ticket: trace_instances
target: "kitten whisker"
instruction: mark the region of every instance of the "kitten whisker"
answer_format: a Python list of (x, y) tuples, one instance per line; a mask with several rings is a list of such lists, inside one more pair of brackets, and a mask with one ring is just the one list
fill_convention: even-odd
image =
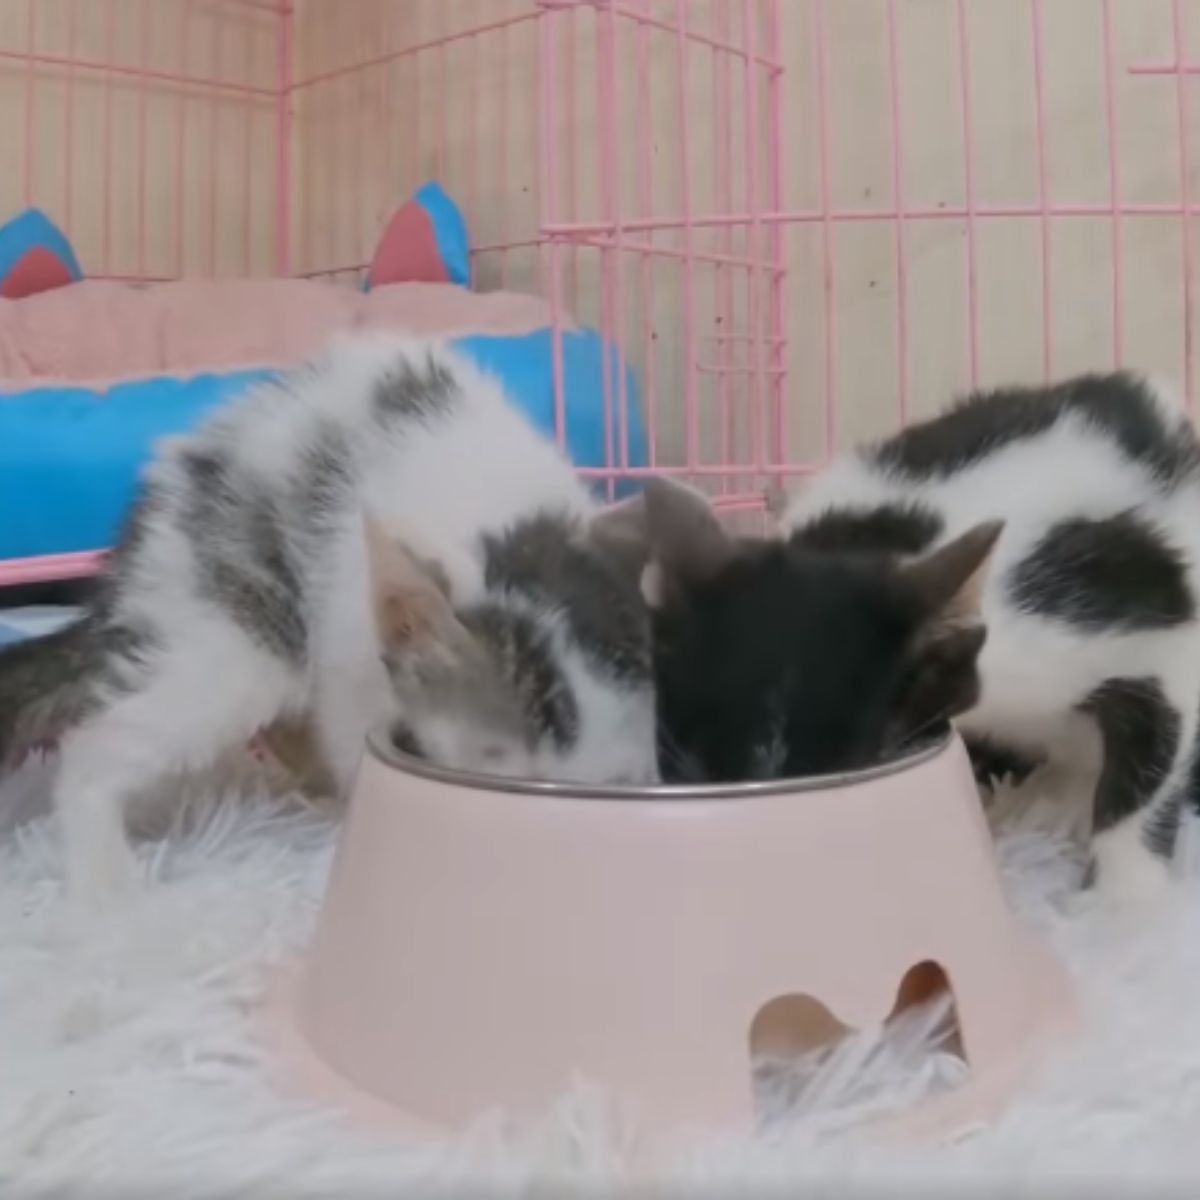
[(940, 710), (908, 732), (893, 748), (892, 753), (899, 754), (920, 740), (934, 728), (944, 722), (951, 720), (954, 714), (954, 706), (948, 706)]

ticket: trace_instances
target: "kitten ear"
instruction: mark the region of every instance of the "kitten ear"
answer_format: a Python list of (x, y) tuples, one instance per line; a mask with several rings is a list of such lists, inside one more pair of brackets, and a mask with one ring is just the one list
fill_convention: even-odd
[(1003, 528), (1003, 522), (995, 521), (977, 525), (949, 543), (902, 568), (901, 574), (929, 617), (942, 621), (970, 621), (979, 617), (982, 594), (992, 553)]
[(644, 492), (647, 528), (652, 562), (658, 566), (666, 582), (678, 582), (685, 586), (702, 584), (713, 578), (736, 556), (736, 542), (723, 528), (706, 496), (694, 488), (663, 478), (648, 479)]
[(595, 545), (634, 576), (640, 576), (651, 556), (644, 496), (639, 493), (622, 501), (606, 505), (588, 523), (588, 535)]
[(914, 639), (911, 662), (895, 716), (897, 735), (901, 738), (941, 720), (951, 718), (973, 707), (979, 696), (978, 658), (988, 635), (981, 617), (981, 598), (991, 556), (1004, 524), (999, 521), (978, 525), (945, 546), (901, 569), (901, 575), (916, 594), (924, 615)]
[(436, 563), (426, 561), (415, 554), (398, 538), (387, 532), (376, 518), (369, 515), (364, 518), (364, 531), (367, 549), (371, 599), (377, 632), (386, 655), (400, 656), (437, 650), (450, 651), (470, 636), (455, 615), (449, 599), (449, 588), (445, 573)]
[(778, 480), (773, 480), (764, 493), (764, 500), (766, 512), (771, 519), (778, 532), (784, 532), (783, 521), (790, 498), (789, 494)]
[(706, 496), (697, 490), (666, 478), (649, 478), (640, 494), (604, 510), (590, 523), (592, 535), (641, 575), (643, 592), (651, 606), (661, 603), (664, 590), (678, 585), (687, 586), (700, 584), (712, 578), (734, 557), (737, 543), (724, 531)]
[(931, 728), (934, 724), (960, 715), (977, 704), (980, 693), (978, 657), (986, 641), (987, 631), (983, 622), (975, 621), (964, 624), (945, 624), (919, 636), (912, 661), (893, 716), (893, 742), (899, 742), (916, 732)]

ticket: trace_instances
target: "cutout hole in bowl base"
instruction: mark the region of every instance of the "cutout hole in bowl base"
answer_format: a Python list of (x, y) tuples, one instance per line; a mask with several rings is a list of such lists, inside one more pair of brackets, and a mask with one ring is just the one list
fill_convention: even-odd
[(843, 1023), (817, 998), (802, 994), (777, 995), (759, 1009), (751, 1024), (749, 1038), (756, 1108), (761, 1126), (770, 1127), (825, 1115), (831, 1128), (861, 1123), (864, 1119), (906, 1109), (969, 1083), (970, 1073), (964, 1054), (953, 994), (944, 968), (928, 960), (915, 965), (902, 977), (892, 1011), (880, 1027), (855, 1029)]
[[(762, 1005), (751, 1024), (749, 1043), (759, 1132), (768, 1136), (801, 1119), (810, 1131), (862, 1133), (869, 1143), (877, 1138), (908, 1142), (946, 1141), (978, 1129), (999, 1113), (1025, 1074), (1030, 1059), (1038, 1059), (1078, 1023), (1073, 1000), (1000, 1068), (972, 1077), (961, 1054), (957, 1015), (945, 972), (935, 963), (920, 963), (903, 976), (893, 1010), (881, 1029), (856, 1032), (838, 1020), (820, 1001), (805, 995), (780, 995)], [(316, 1054), (297, 1020), (302, 1006), (302, 965), (292, 961), (273, 970), (258, 1021), (279, 1090), (299, 1101), (337, 1110), (365, 1131), (417, 1145), (438, 1145), (457, 1131), (413, 1115), (358, 1088)], [(629, 1163), (630, 1170), (650, 1169), (692, 1143), (690, 1131), (640, 1133)]]

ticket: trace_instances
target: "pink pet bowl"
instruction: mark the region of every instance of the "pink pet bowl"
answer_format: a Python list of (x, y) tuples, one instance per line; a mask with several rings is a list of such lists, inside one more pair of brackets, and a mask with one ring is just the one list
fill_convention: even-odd
[(1072, 1022), (1072, 992), (1062, 968), (1013, 919), (1001, 894), (988, 833), (965, 752), (953, 734), (888, 766), (843, 776), (729, 786), (608, 789), (470, 777), (405, 758), (381, 735), (372, 739), (351, 802), (314, 942), (283, 996), (293, 1045), (351, 1093), (428, 1128), (453, 1129), (498, 1106), (518, 1111), (546, 1106), (577, 1076), (595, 1081), (626, 1100), (650, 1130), (735, 1125), (753, 1120), (752, 1053), (801, 1051), (845, 1029), (872, 1026), (949, 981), (970, 1081), (912, 1118), (937, 1128), (992, 1116), (1050, 1036)]

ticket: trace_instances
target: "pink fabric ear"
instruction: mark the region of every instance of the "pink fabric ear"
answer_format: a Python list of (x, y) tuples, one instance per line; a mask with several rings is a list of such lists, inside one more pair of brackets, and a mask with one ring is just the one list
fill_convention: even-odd
[(448, 283), (450, 278), (440, 252), (433, 224), (426, 209), (416, 201), (410, 201), (399, 208), (390, 221), (379, 243), (368, 272), (367, 286), (371, 288), (392, 283), (409, 282)]
[(40, 246), (33, 246), (16, 263), (0, 283), (0, 297), (8, 299), (20, 299), (74, 282), (69, 269), (52, 251)]

